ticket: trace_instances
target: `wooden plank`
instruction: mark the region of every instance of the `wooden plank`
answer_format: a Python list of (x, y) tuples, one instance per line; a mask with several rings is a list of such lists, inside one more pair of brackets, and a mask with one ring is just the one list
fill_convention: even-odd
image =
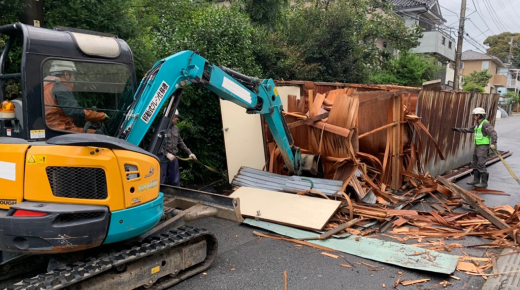
[[(311, 110), (309, 110), (309, 117), (313, 117), (317, 115), (318, 115), (326, 96), (325, 94), (317, 94), (315, 99), (313, 103), (313, 107), (314, 107), (312, 111)], [(311, 112), (315, 113), (313, 114), (311, 114)]]
[(375, 133), (393, 126), (398, 125), (395, 123), (391, 123), (386, 125), (385, 125), (375, 129), (369, 132), (364, 133), (358, 136), (359, 140), (360, 139), (369, 135)]
[(337, 259), (339, 258), (339, 256), (331, 254), (326, 252), (322, 252), (321, 254), (325, 256), (326, 256)]
[(403, 216), (418, 215), (418, 212), (415, 210), (402, 210), (388, 209), (387, 212), (388, 216)]
[(459, 261), (456, 268), (458, 271), (471, 272), (477, 273), (477, 268), (474, 264), (469, 262)]
[(414, 280), (402, 281), (401, 284), (405, 286), (421, 283), (422, 283), (430, 281), (430, 279), (428, 278), (424, 279)]
[(348, 138), (351, 130), (341, 127), (334, 125), (329, 124), (322, 121), (318, 121), (310, 124), (309, 125), (316, 128), (325, 130), (325, 131), (329, 132)]
[(321, 230), (340, 205), (341, 201), (328, 200), (306, 196), (303, 196), (248, 187), (242, 187), (231, 194), (231, 197), (236, 197), (240, 198), (241, 211), (243, 216), (246, 216), (293, 226), (306, 229)]
[(402, 99), (400, 94), (393, 97), (393, 110), (392, 119), (393, 123), (396, 123), (396, 126), (392, 127), (392, 140), (391, 149), (392, 153), (391, 160), (391, 189), (395, 191), (401, 187), (402, 183), (402, 177), (400, 173), (401, 165), (401, 159), (402, 147), (401, 143), (402, 137), (402, 127), (400, 122), (402, 113)]
[(307, 124), (311, 124), (315, 122), (328, 117), (329, 116), (329, 112), (327, 112), (306, 119), (294, 122), (288, 124), (288, 127), (289, 129), (298, 127), (299, 126)]
[[(473, 208), (497, 227), (502, 230), (511, 228), (510, 226), (502, 220), (493, 214), (493, 212), (478, 198), (469, 192), (440, 176), (437, 176), (437, 180), (444, 184), (448, 188), (460, 196)], [(515, 241), (520, 241), (520, 234), (516, 234), (516, 238), (513, 231), (508, 231), (507, 234)]]

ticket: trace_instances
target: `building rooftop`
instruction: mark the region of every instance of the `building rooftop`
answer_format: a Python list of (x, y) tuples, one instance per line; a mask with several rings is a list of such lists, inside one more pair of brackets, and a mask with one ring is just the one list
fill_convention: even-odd
[(438, 1), (434, 0), (390, 0), (390, 2), (394, 4), (398, 9), (401, 8), (410, 8), (420, 6), (425, 6), (429, 8)]
[[(395, 10), (402, 12), (406, 12), (416, 14), (430, 13), (433, 17), (438, 19), (445, 23), (446, 21), (442, 16), (438, 0), (389, 0), (389, 2), (395, 5)], [(417, 10), (417, 8), (422, 8), (423, 12)]]
[(506, 66), (499, 58), (482, 53), (470, 50), (467, 50), (462, 53), (461, 59), (462, 61), (469, 60), (492, 60), (499, 64), (502, 67), (506, 67)]

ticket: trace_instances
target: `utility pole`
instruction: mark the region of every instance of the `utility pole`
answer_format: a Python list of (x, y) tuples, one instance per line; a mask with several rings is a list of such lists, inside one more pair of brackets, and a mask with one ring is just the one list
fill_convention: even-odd
[(43, 26), (43, 0), (19, 0), (24, 5), (24, 9), (20, 19), (22, 23), (39, 27)]
[(458, 37), (456, 54), (455, 59), (454, 83), (454, 90), (458, 90), (459, 88), (459, 84), (460, 68), (462, 52), (463, 43), (464, 29), (465, 16), (466, 8), (466, 0), (462, 0), (460, 16), (459, 25)]
[(510, 47), (508, 61), (509, 64), (512, 64), (512, 58), (513, 42), (513, 36), (511, 36)]

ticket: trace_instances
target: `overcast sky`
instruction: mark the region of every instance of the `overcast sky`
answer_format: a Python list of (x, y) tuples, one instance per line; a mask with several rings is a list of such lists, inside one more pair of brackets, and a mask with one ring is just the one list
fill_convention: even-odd
[[(495, 35), (505, 32), (520, 33), (520, 0), (466, 0), (466, 11), (465, 32), (470, 36), (466, 36), (463, 42), (463, 51), (470, 49), (479, 52), (485, 52), (487, 47), (483, 44), (484, 40), (489, 36)], [(443, 18), (446, 19), (446, 26), (451, 27), (452, 36), (457, 40), (457, 34), (462, 0), (438, 0), (440, 5)], [(446, 28), (448, 32), (451, 29)]]

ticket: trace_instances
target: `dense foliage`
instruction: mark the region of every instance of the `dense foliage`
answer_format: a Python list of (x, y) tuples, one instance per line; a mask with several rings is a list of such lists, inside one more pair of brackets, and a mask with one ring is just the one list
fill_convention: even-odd
[(406, 52), (401, 52), (398, 57), (398, 58), (387, 61), (384, 65), (381, 70), (375, 72), (371, 77), (371, 82), (378, 84), (397, 84), (405, 86), (412, 86), (419, 87), (426, 81), (434, 79), (442, 68), (434, 57), (432, 57)]
[[(520, 33), (515, 33), (505, 32), (500, 34), (487, 37), (483, 43), (489, 47), (487, 54), (498, 57), (502, 62), (507, 63), (511, 60), (511, 63), (516, 67), (520, 67), (520, 47), (517, 45), (520, 41)], [(512, 53), (510, 58), (510, 48)], [(512, 42), (512, 50), (511, 47), (511, 40)]]
[[(162, 20), (162, 25), (157, 31), (157, 46), (160, 57), (165, 57), (175, 52), (185, 50), (194, 50), (213, 63), (235, 69), (247, 75), (261, 76), (261, 67), (257, 65), (253, 53), (253, 38), (255, 30), (247, 15), (239, 12), (236, 6), (231, 7), (207, 5), (202, 5), (198, 7), (193, 7), (181, 18), (174, 15), (163, 15)], [(179, 111), (182, 116), (181, 122), (178, 124), (185, 142), (196, 155), (201, 162), (210, 166), (221, 172), (225, 172), (226, 164), (219, 99), (209, 91), (191, 86), (185, 89), (179, 107)], [(181, 175), (185, 183), (203, 182), (221, 177), (202, 168), (199, 164), (180, 162), (183, 169)], [(182, 5), (191, 1), (176, 1), (176, 5)]]
[(480, 71), (475, 71), (470, 74), (471, 75), (465, 76), (462, 84), (464, 92), (465, 91), (472, 91), (475, 89), (479, 92), (485, 92), (484, 88), (488, 85), (488, 83), (492, 76), (487, 70), (484, 70)]

